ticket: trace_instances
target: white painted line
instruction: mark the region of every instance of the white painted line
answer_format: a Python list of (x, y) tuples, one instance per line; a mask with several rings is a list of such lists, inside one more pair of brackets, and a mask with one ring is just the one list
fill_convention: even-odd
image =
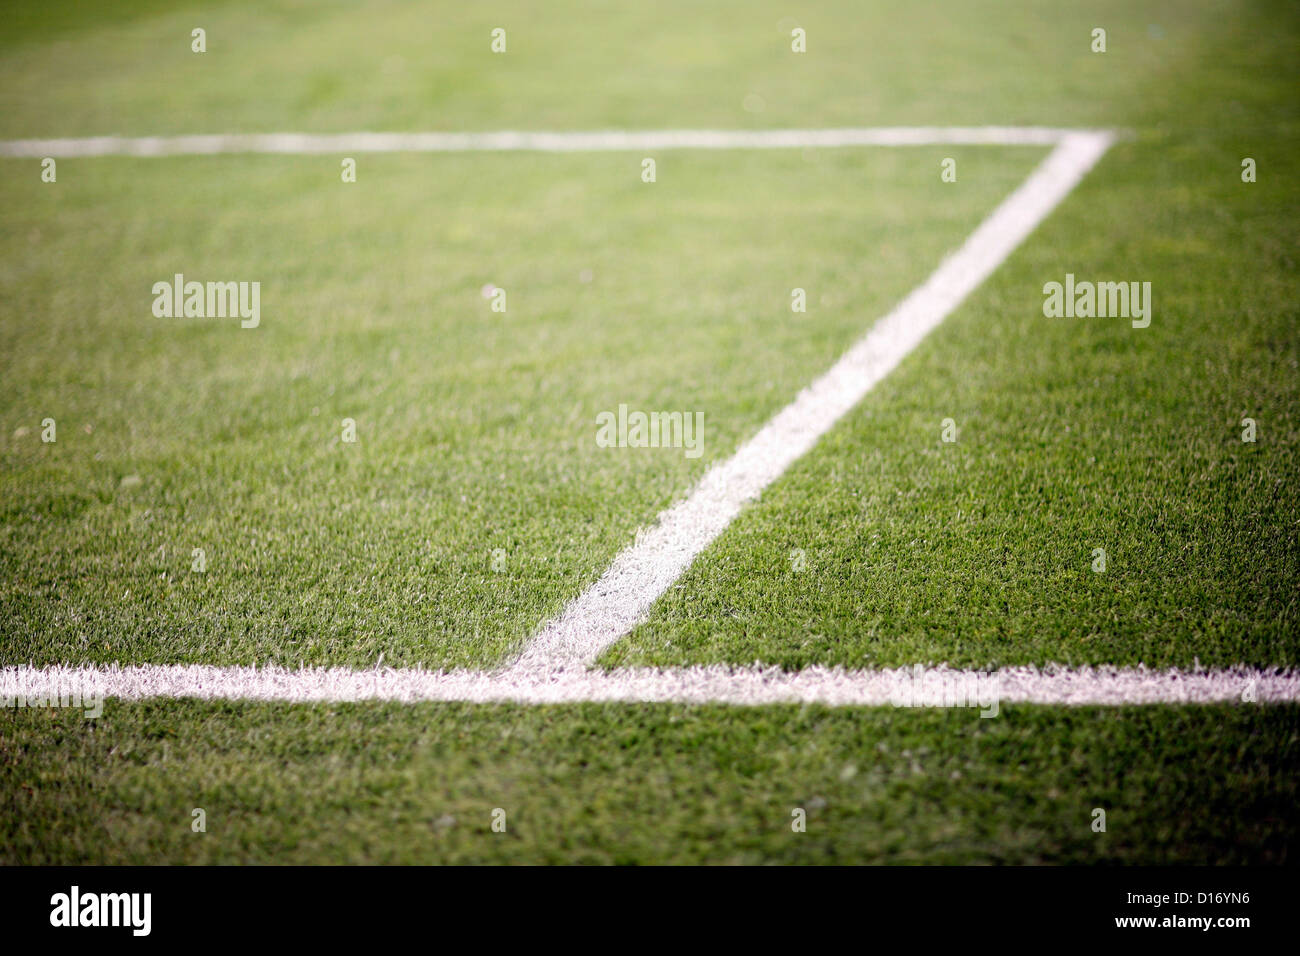
[(380, 669), (370, 671), (166, 665), (113, 666), (105, 667), (0, 668), (0, 709), (12, 705), (20, 693), (28, 702), (78, 692), (81, 707), (91, 695), (119, 699), (183, 698), (301, 702), (362, 700), (548, 703), (609, 702), (717, 703), (745, 706), (813, 702), (833, 706), (960, 706), (987, 711), (993, 704), (1116, 705), (1241, 702), (1244, 694), (1258, 703), (1300, 702), (1300, 672), (1240, 668), (1216, 671), (1149, 670), (1144, 668), (1044, 669), (1021, 667), (985, 672), (919, 667), (874, 671), (848, 671), (815, 667), (791, 674), (774, 668), (704, 667), (573, 672), (558, 676), (517, 679), (487, 672)]
[(473, 133), (442, 132), (309, 134), (301, 133), (231, 134), (130, 137), (106, 136), (102, 137), (0, 141), (0, 156), (23, 158), (73, 158), (116, 155), (146, 157), (232, 153), (325, 154), (397, 152), (531, 151), (550, 152), (607, 151), (647, 151), (671, 149), (766, 149), (770, 148), (959, 145), (1052, 146), (1085, 131), (1042, 127), (881, 127), (867, 128), (771, 130), (700, 130), (549, 132), (508, 131)]
[(660, 515), (659, 521), (616, 557), (606, 572), (534, 637), (508, 672), (513, 677), (586, 669), (604, 649), (632, 630), (648, 614), (650, 607), (741, 511), (851, 409), (1007, 258), (1105, 153), (1114, 138), (1107, 132), (1068, 133), (1028, 178), (989, 215), (959, 249), (865, 335), (832, 368), (804, 390), (729, 459), (712, 467), (689, 497)]

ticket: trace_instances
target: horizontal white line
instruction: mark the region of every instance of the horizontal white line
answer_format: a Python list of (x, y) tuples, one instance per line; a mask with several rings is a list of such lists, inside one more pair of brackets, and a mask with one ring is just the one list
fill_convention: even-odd
[(542, 674), (565, 669), (583, 669), (647, 615), (651, 606), (738, 514), (745, 504), (761, 493), (853, 407), (990, 275), (1086, 174), (1112, 143), (1111, 133), (1069, 133), (1017, 189), (1002, 202), (949, 258), (864, 336), (832, 368), (806, 388), (729, 459), (712, 467), (689, 497), (660, 515), (658, 523), (618, 555), (603, 575), (533, 638), (512, 668), (512, 672)]
[(987, 707), (989, 702), (1067, 705), (1188, 704), (1240, 701), (1248, 690), (1258, 703), (1300, 702), (1300, 672), (1243, 668), (1212, 671), (1153, 670), (1144, 668), (1007, 668), (989, 672), (917, 667), (868, 671), (851, 671), (815, 667), (792, 673), (760, 666), (568, 672), (558, 676), (524, 676), (472, 671), (301, 669), (175, 665), (107, 666), (103, 667), (0, 668), (0, 705), (21, 693), (28, 698), (72, 692), (119, 699), (182, 698), (300, 702), (382, 700), (405, 702), (436, 701), (545, 703), (622, 702), (717, 703), (742, 706), (790, 703), (816, 703), (834, 706), (881, 706), (909, 700), (918, 707), (970, 692), (969, 707)]
[(284, 133), (34, 139), (0, 141), (0, 156), (26, 158), (71, 158), (116, 155), (144, 157), (230, 153), (327, 154), (394, 152), (534, 151), (547, 152), (614, 151), (647, 151), (669, 149), (754, 149), (819, 147), (965, 145), (1053, 146), (1069, 135), (1085, 131), (1056, 128), (991, 126), (987, 127), (898, 127), (772, 130), (691, 130), (556, 132), (505, 131), (474, 133), (432, 132), (361, 132), (334, 134)]

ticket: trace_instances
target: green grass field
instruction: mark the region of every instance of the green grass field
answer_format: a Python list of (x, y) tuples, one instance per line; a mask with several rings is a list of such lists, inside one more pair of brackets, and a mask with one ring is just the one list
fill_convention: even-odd
[[(347, 861), (377, 863), (1094, 863), (1275, 864), (1289, 861), (1295, 837), (1297, 739), (1293, 709), (1232, 707), (1087, 709), (1020, 707), (987, 721), (966, 712), (598, 705), (564, 707), (362, 704), (322, 707), (169, 701), (111, 708), (98, 723), (73, 714), (39, 713), (8, 732), (3, 769), (6, 829), (0, 863), (198, 863)], [(1094, 807), (1109, 807), (1105, 834), (1090, 830)], [(807, 812), (806, 833), (790, 829), (795, 807)], [(206, 811), (207, 832), (190, 830), (195, 808)], [(505, 809), (506, 832), (492, 832), (492, 812)]]
[[(1300, 667), (1300, 283), (1295, 260), (1300, 231), (1300, 14), (1276, 2), (812, 4), (654, 4), (178, 3), (137, 0), (113, 9), (23, 3), (0, 35), (0, 139), (179, 133), (782, 128), (987, 124), (1117, 128), (1124, 136), (1054, 213), (951, 317), (715, 541), (602, 665), (964, 666)], [(0, 664), (251, 664), (484, 668), (502, 664), (716, 462), (726, 458), (936, 267), (1045, 156), (1041, 147), (664, 151), (649, 185), (635, 153), (361, 154), (356, 184), (341, 183), (339, 155), (60, 158), (54, 184), (31, 158), (0, 161)], [(0, 708), (0, 862), (1283, 863), (1294, 859), (1300, 706), (1005, 707), (1001, 716), (868, 708), (633, 705), (295, 704), (108, 701), (104, 718)], [(174, 275), (262, 282), (261, 327), (243, 331), (237, 319), (156, 319), (150, 286)], [(704, 411), (703, 454), (595, 446), (595, 415), (618, 406)], [(1154, 321), (1044, 318), (1042, 286), (1065, 276), (1152, 282)], [(488, 52), (492, 27), (508, 29), (507, 55)], [(485, 285), (507, 290), (507, 312), (492, 312)], [(807, 28), (808, 53), (790, 53), (791, 27)], [(1091, 832), (1091, 808), (1108, 807), (1109, 832)], [(809, 808), (808, 833), (790, 832), (793, 807)], [(506, 808), (510, 832), (490, 832), (492, 808)], [(189, 831), (193, 807), (207, 809), (208, 833)], [(207, 29), (207, 53), (190, 53), (192, 28)], [(1109, 31), (1106, 54), (1088, 50), (1096, 26)], [(808, 290), (807, 313), (790, 312), (794, 287)], [(945, 156), (957, 159), (957, 183), (939, 180)], [(1242, 158), (1257, 160), (1258, 182), (1241, 182)], [(1258, 441), (1242, 443), (1242, 418), (1258, 421)], [(942, 419), (957, 421), (958, 442), (940, 441)], [(57, 420), (58, 442), (41, 442), (44, 418)]]

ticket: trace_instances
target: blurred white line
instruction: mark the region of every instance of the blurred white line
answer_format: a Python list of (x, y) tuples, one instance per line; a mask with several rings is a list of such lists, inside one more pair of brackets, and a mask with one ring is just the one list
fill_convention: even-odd
[(646, 151), (665, 149), (744, 149), (826, 147), (964, 145), (1051, 146), (1084, 131), (1053, 127), (906, 127), (729, 131), (703, 130), (552, 132), (507, 131), (474, 133), (429, 132), (312, 134), (296, 133), (188, 135), (157, 137), (104, 137), (0, 141), (0, 156), (24, 158), (75, 158), (113, 155), (147, 157), (232, 153), (335, 154), (389, 152), (536, 151), (547, 152)]
[(116, 665), (105, 667), (0, 668), (0, 709), (14, 706), (20, 694), (26, 706), (44, 707), (43, 699), (63, 697), (91, 713), (93, 697), (122, 699), (175, 698), (301, 702), (359, 700), (549, 703), (612, 702), (718, 703), (743, 706), (800, 703), (851, 706), (963, 707), (992, 717), (1001, 704), (1104, 705), (1243, 703), (1279, 703), (1300, 701), (1300, 672), (1239, 668), (1215, 671), (1150, 670), (1143, 668), (1010, 668), (989, 672), (917, 667), (874, 671), (848, 671), (815, 667), (792, 673), (773, 668), (724, 666), (579, 672), (519, 679), (485, 672), (378, 669), (369, 671), (205, 666)]
[(661, 514), (656, 525), (639, 534), (636, 542), (617, 555), (608, 570), (534, 637), (508, 672), (514, 676), (586, 669), (607, 647), (626, 634), (648, 614), (650, 607), (741, 511), (851, 409), (1007, 258), (1100, 159), (1114, 138), (1107, 132), (1070, 132), (1017, 189), (1000, 204), (951, 256), (864, 336), (831, 369), (805, 389), (729, 459), (713, 466), (688, 498)]

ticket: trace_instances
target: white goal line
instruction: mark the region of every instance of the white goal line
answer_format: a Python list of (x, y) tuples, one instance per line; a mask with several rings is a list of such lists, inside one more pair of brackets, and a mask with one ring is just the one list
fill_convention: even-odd
[(568, 672), (555, 677), (504, 674), (499, 672), (377, 668), (372, 670), (191, 665), (102, 666), (0, 668), (0, 701), (75, 699), (82, 707), (91, 696), (132, 700), (179, 698), (297, 702), (383, 701), (554, 704), (594, 702), (716, 704), (744, 706), (783, 704), (820, 704), (830, 706), (962, 707), (994, 717), (1001, 704), (1100, 705), (1247, 703), (1282, 703), (1300, 700), (1300, 672), (1246, 668), (1203, 670), (1112, 668), (1011, 667), (987, 672), (920, 666), (859, 672), (818, 666), (791, 673), (768, 667), (697, 666), (685, 668)]
[(989, 126), (981, 127), (889, 127), (767, 130), (696, 130), (555, 132), (535, 131), (455, 132), (358, 132), (333, 134), (283, 133), (27, 139), (0, 141), (0, 156), (16, 158), (75, 158), (101, 156), (147, 157), (233, 153), (304, 154), (403, 152), (525, 151), (546, 152), (631, 151), (669, 149), (781, 149), (814, 147), (917, 146), (1055, 146), (1071, 135), (1105, 133), (1096, 131), (1043, 127)]

